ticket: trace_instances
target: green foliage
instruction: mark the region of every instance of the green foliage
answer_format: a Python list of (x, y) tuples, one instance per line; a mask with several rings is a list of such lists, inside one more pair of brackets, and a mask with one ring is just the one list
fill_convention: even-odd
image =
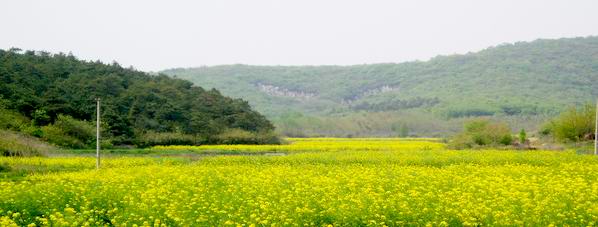
[(140, 147), (148, 147), (158, 145), (199, 145), (197, 138), (191, 135), (185, 134), (178, 132), (164, 132), (160, 133), (151, 131), (147, 131), (149, 132), (144, 133), (136, 139), (135, 144)]
[(525, 130), (526, 129), (521, 129), (520, 133), (519, 134), (519, 141), (522, 145), (523, 144), (526, 142), (527, 138), (527, 134)]
[(74, 137), (69, 135), (60, 128), (54, 125), (48, 125), (41, 128), (43, 135), (43, 139), (53, 144), (57, 145), (61, 147), (80, 149), (88, 147), (85, 143)]
[(33, 124), (38, 125), (47, 125), (50, 121), (50, 117), (45, 110), (41, 109), (38, 109), (34, 111), (32, 115)]
[(355, 104), (351, 106), (352, 109), (357, 111), (362, 110), (375, 112), (388, 111), (393, 111), (405, 109), (409, 109), (425, 107), (430, 107), (435, 105), (439, 103), (439, 98), (424, 98), (416, 97), (408, 100), (389, 100), (382, 102), (372, 103), (365, 101)]
[(0, 105), (0, 130), (6, 130), (19, 131), (26, 135), (30, 135), (36, 137), (42, 137), (42, 132), (39, 127), (35, 126), (29, 119), (16, 111), (4, 109)]
[[(285, 117), (284, 121), (275, 121), (277, 127), (289, 135), (312, 135), (322, 134), (334, 136), (351, 134), (392, 135), (393, 131), (388, 130), (389, 123), (364, 129), (359, 121), (347, 121), (345, 116), (364, 113), (372, 120), (382, 112), (401, 113), (408, 111), (427, 115), (432, 112), (436, 118), (443, 119), (441, 128), (431, 132), (419, 129), (425, 127), (426, 121), (410, 124), (413, 133), (433, 135), (447, 126), (458, 125), (460, 118), (487, 116), (498, 118), (511, 117), (525, 120), (530, 116), (547, 119), (562, 111), (571, 103), (583, 103), (598, 96), (598, 37), (588, 37), (503, 44), (474, 53), (435, 57), (428, 61), (419, 61), (394, 64), (380, 64), (341, 66), (263, 66), (233, 65), (165, 70), (166, 74), (190, 80), (199, 85), (219, 89), (226, 95), (245, 98), (259, 111), (274, 119)], [(312, 126), (307, 118), (318, 119), (322, 125)], [(400, 120), (411, 122), (418, 114), (412, 114)], [(292, 121), (299, 127), (290, 128), (285, 126)], [(302, 114), (293, 116), (294, 120), (288, 118), (293, 111)], [(442, 132), (448, 132), (458, 128), (451, 128)]]
[(240, 129), (229, 129), (215, 137), (216, 140), (215, 143), (224, 144), (277, 144), (281, 143), (280, 139), (276, 135), (272, 133), (256, 133), (247, 131)]
[(511, 134), (511, 130), (507, 124), (499, 122), (492, 122), (486, 119), (478, 119), (467, 122), (464, 126), (464, 130), (450, 141), (449, 146), (455, 149), (461, 149), (472, 148), (480, 146), (501, 146), (510, 145), (513, 139)]
[[(179, 133), (202, 137), (205, 141), (209, 136), (216, 135), (229, 128), (238, 128), (257, 133), (273, 131), (274, 127), (265, 117), (252, 109), (246, 101), (223, 96), (216, 89), (206, 90), (184, 80), (171, 78), (164, 75), (152, 75), (142, 72), (124, 68), (115, 63), (110, 65), (99, 62), (80, 61), (71, 55), (29, 51), (21, 52), (0, 50), (0, 104), (11, 111), (7, 113), (0, 113), (0, 127), (13, 129), (28, 125), (42, 126), (45, 138), (66, 147), (87, 147), (90, 143), (89, 125), (83, 121), (95, 121), (95, 98), (100, 97), (102, 101), (102, 120), (104, 124), (104, 136), (115, 143), (130, 144), (137, 140), (144, 141), (145, 132), (152, 131), (158, 133)], [(40, 137), (39, 131), (27, 129)], [(21, 115), (17, 117), (14, 113)]]
[(589, 104), (581, 107), (572, 107), (547, 123), (544, 127), (543, 134), (548, 134), (553, 136), (557, 140), (563, 142), (578, 142), (589, 139), (594, 132), (595, 128), (595, 107)]
[(3, 129), (13, 130), (18, 131), (22, 128), (24, 128), (31, 124), (30, 123), (29, 119), (19, 113), (15, 111), (0, 108), (0, 130)]
[(444, 110), (444, 115), (448, 118), (453, 118), (470, 117), (491, 116), (497, 113), (493, 110), (485, 108), (478, 107), (474, 107), (454, 108), (455, 107)]
[(0, 156), (40, 156), (45, 154), (50, 151), (54, 150), (54, 147), (42, 141), (37, 138), (25, 135), (12, 131), (0, 130)]
[(95, 128), (92, 122), (77, 120), (70, 116), (64, 115), (59, 115), (55, 121), (54, 125), (62, 130), (65, 134), (75, 138), (85, 144), (89, 145), (95, 142)]
[(59, 115), (53, 125), (42, 126), (43, 138), (52, 143), (63, 147), (72, 148), (90, 148), (94, 146), (95, 142), (95, 128), (91, 123), (75, 119), (72, 117), (64, 115)]
[(9, 172), (11, 170), (10, 166), (4, 163), (0, 163), (0, 173), (3, 172)]
[(409, 135), (409, 128), (407, 124), (405, 123), (396, 123), (392, 125), (391, 128), (396, 134), (397, 136), (402, 137), (408, 137)]

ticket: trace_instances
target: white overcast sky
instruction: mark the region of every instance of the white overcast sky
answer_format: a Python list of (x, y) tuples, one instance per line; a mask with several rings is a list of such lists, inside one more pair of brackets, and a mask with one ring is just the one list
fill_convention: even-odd
[(442, 0), (432, 1), (426, 0), (400, 1), (364, 0), (360, 1), (344, 0), (201, 0), (192, 1), (170, 0), (159, 1), (105, 0), (38, 0), (1, 0), (0, 5), (0, 49), (16, 48), (56, 52), (71, 52), (81, 59), (109, 62), (115, 61), (147, 72), (169, 68), (241, 63), (245, 64), (276, 65), (336, 64), (340, 65), (423, 60), (441, 54), (467, 53), (505, 42), (530, 41), (539, 38), (553, 38), (598, 35), (598, 0)]

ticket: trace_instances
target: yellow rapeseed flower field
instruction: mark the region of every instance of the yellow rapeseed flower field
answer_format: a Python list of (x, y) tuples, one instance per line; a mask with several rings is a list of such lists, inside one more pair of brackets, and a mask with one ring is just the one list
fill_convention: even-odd
[(0, 226), (281, 226), (466, 226), (487, 225), (510, 226), (546, 226), (550, 225), (589, 226), (596, 225), (598, 216), (598, 158), (573, 152), (536, 151), (472, 150), (459, 151), (449, 150), (435, 140), (359, 139), (291, 139), (289, 145), (269, 146), (216, 146), (153, 148), (158, 149), (210, 150), (225, 149), (233, 151), (259, 152), (263, 149), (273, 152), (287, 152), (287, 155), (206, 156), (190, 161), (172, 158), (146, 157), (113, 157), (104, 160), (104, 168), (95, 171), (93, 157), (29, 158), (0, 158), (0, 162), (8, 166), (65, 166), (65, 169), (29, 175), (18, 179), (0, 180)]
[(422, 150), (439, 149), (444, 148), (444, 144), (438, 143), (438, 139), (426, 138), (419, 138), (415, 139), (409, 138), (360, 138), (356, 139), (338, 138), (288, 138), (289, 144), (279, 145), (216, 145), (194, 146), (157, 146), (152, 149), (157, 150), (175, 150), (198, 151), (210, 152), (211, 151), (225, 151), (247, 153), (256, 153), (279, 152), (289, 153), (290, 152), (321, 152), (325, 151), (329, 152), (334, 151), (368, 151), (401, 150)]

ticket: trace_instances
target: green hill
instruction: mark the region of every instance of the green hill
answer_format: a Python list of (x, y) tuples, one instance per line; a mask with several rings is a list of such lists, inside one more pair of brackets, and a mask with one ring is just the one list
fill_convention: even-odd
[(93, 121), (95, 117), (95, 97), (102, 98), (102, 116), (105, 141), (116, 145), (123, 144), (134, 144), (143, 146), (157, 144), (186, 144), (231, 142), (231, 138), (236, 142), (260, 143), (269, 138), (274, 126), (263, 116), (252, 110), (246, 101), (222, 96), (218, 90), (205, 90), (187, 81), (162, 75), (153, 76), (146, 73), (122, 67), (115, 63), (109, 65), (98, 62), (81, 61), (70, 55), (12, 49), (6, 51), (0, 49), (0, 130), (7, 129), (42, 138), (54, 144), (68, 147), (81, 148), (93, 146), (95, 139)]
[(208, 67), (169, 69), (162, 73), (192, 81), (203, 87), (220, 89), (225, 95), (244, 98), (258, 110), (273, 118), (276, 126), (285, 134), (368, 135), (388, 135), (399, 132), (398, 128), (409, 127), (412, 134), (433, 135), (455, 130), (459, 122), (468, 117), (485, 116), (504, 119), (521, 127), (533, 127), (544, 118), (558, 113), (566, 107), (587, 102), (598, 96), (598, 37), (586, 37), (503, 44), (477, 52), (461, 55), (439, 56), (427, 61), (399, 63), (341, 66), (265, 66), (231, 65)]

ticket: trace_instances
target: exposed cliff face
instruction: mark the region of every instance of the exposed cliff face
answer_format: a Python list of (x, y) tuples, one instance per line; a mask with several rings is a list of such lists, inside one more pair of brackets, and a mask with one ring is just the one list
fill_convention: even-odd
[[(299, 100), (309, 100), (318, 96), (317, 93), (308, 92), (304, 91), (297, 90), (293, 90), (273, 85), (261, 83), (258, 83), (254, 85), (261, 91), (267, 94), (272, 96), (283, 97), (288, 97), (293, 98)], [(385, 93), (394, 92), (400, 89), (398, 85), (384, 85), (382, 86), (365, 90), (349, 98), (341, 100), (342, 103), (349, 105), (353, 103), (357, 100), (364, 97), (377, 95)]]
[(392, 92), (399, 91), (400, 89), (398, 85), (384, 85), (379, 87), (365, 90), (360, 93), (349, 98), (346, 98), (341, 101), (344, 104), (351, 104), (355, 101), (364, 97), (378, 95), (380, 94)]

